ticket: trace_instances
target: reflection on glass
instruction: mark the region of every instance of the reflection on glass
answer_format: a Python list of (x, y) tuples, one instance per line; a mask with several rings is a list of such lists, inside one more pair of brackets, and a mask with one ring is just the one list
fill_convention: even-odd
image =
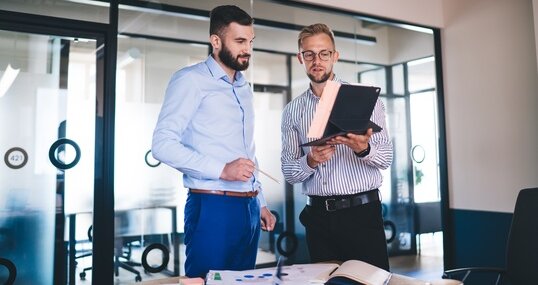
[[(184, 258), (180, 257), (179, 244), (171, 244), (178, 238), (177, 234), (183, 232), (183, 210), (188, 190), (182, 184), (181, 173), (163, 164), (155, 164), (150, 151), (153, 132), (168, 82), (173, 73), (181, 68), (199, 62), (207, 57), (207, 47), (164, 41), (119, 37), (118, 42), (118, 64), (117, 77), (115, 153), (115, 188), (116, 232), (117, 252), (128, 247), (134, 253), (127, 259), (122, 256), (121, 260), (141, 263), (143, 253), (152, 243), (164, 245), (169, 252), (167, 256), (170, 261), (164, 269), (180, 275), (179, 261), (183, 264)], [(144, 267), (135, 266), (131, 268), (138, 273), (121, 271), (121, 279), (131, 282), (139, 276), (145, 280), (158, 278), (160, 275), (144, 274)], [(154, 250), (150, 250), (149, 257), (156, 255)], [(162, 260), (158, 260), (154, 265), (158, 268)]]
[[(286, 93), (258, 92), (254, 92), (254, 102), (256, 118), (255, 129), (256, 155), (258, 162), (260, 168), (281, 182), (280, 184), (261, 174), (259, 176), (263, 189), (265, 198), (268, 204), (269, 209), (276, 212), (281, 219), (285, 216), (284, 207), (284, 179), (280, 169), (281, 137), (280, 127), (281, 117), (281, 111), (286, 101)], [(257, 258), (257, 264), (276, 262), (275, 248), (273, 243), (280, 233), (278, 232), (262, 232), (259, 243), (259, 252)]]
[[(82, 212), (88, 213), (90, 217), (93, 205), (93, 192), (95, 101), (95, 41), (81, 39), (76, 42), (72, 39), (50, 36), (0, 31), (3, 43), (0, 49), (0, 66), (14, 66), (19, 72), (0, 100), (0, 150), (17, 149), (10, 154), (11, 165), (21, 158), (25, 160), (16, 167), (6, 167), (0, 171), (0, 251), (3, 258), (11, 259), (17, 269), (16, 284), (52, 284), (67, 277), (67, 264), (64, 249), (67, 240), (77, 248), (85, 245), (80, 241), (87, 240), (85, 232), (87, 227), (76, 228), (76, 232), (69, 232), (64, 216)], [(75, 160), (74, 144), (80, 148), (80, 160)], [(73, 144), (66, 145), (62, 143), (54, 145), (60, 139), (69, 139)], [(67, 163), (71, 168), (60, 169)], [(77, 240), (68, 240), (71, 234)], [(59, 169), (52, 163), (58, 161)]]
[(408, 62), (409, 86), (409, 92), (413, 93), (424, 90), (435, 88), (435, 72), (434, 57), (428, 57), (413, 61)]
[(404, 85), (404, 81), (405, 79), (403, 70), (403, 64), (399, 64), (392, 67), (392, 73), (393, 83), (392, 81), (393, 87), (393, 91), (394, 95), (402, 95), (406, 94), (406, 91)]
[(387, 93), (385, 68), (381, 67), (362, 72), (359, 74), (360, 80), (359, 78), (360, 83), (376, 86), (381, 87), (382, 92), (381, 90), (382, 95)]
[(109, 3), (102, 1), (74, 1), (56, 0), (40, 2), (37, 6), (34, 1), (12, 0), (2, 0), (0, 3), (0, 10), (11, 11), (41, 15), (80, 20), (93, 21), (103, 23), (108, 23), (109, 9)]
[(437, 140), (436, 121), (431, 118), (436, 118), (435, 109), (435, 92), (424, 92), (411, 95), (411, 122), (412, 128), (419, 131), (412, 132), (412, 141), (413, 147), (411, 152), (413, 159), (414, 187), (414, 199), (416, 203), (440, 201), (439, 184), (439, 172), (437, 158), (438, 151), (436, 142)]
[[(0, 76), (5, 75), (8, 66), (20, 71), (0, 100), (0, 153), (16, 147), (23, 149), (28, 157), (26, 164), (18, 170), (6, 165), (0, 172), (0, 251), (33, 268), (33, 277), (49, 282), (52, 272), (50, 253), (53, 231), (56, 190), (65, 189), (65, 214), (76, 215), (76, 238), (87, 242), (77, 243), (77, 251), (92, 251), (86, 232), (91, 225), (93, 198), (94, 154), (99, 145), (94, 145), (95, 115), (95, 42), (0, 31)], [(140, 261), (144, 250), (154, 243), (169, 244), (180, 237), (183, 226), (183, 206), (186, 194), (177, 171), (163, 165), (156, 166), (148, 153), (153, 129), (168, 80), (176, 70), (203, 60), (208, 55), (207, 34), (209, 20), (207, 16), (159, 10), (167, 7), (141, 9), (121, 4), (120, 11), (117, 63), (115, 158), (115, 182), (117, 241), (124, 250), (132, 250), (131, 260)], [(387, 217), (403, 217), (396, 230), (394, 249), (409, 249), (412, 217), (403, 205), (413, 200), (422, 201), (437, 199), (439, 190), (436, 122), (437, 110), (433, 47), (431, 31), (421, 32), (322, 9), (299, 7), (266, 1), (241, 0), (234, 3), (261, 19), (301, 26), (317, 22), (330, 23), (337, 33), (336, 39), (340, 60), (335, 66), (336, 75), (347, 82), (361, 82), (382, 87), (382, 99), (387, 110), (387, 125), (395, 146), (395, 162), (391, 169), (384, 171), (383, 202), (389, 204)], [(279, 114), (288, 96), (294, 99), (308, 88), (308, 79), (295, 56), (297, 52), (297, 30), (272, 26), (260, 21), (255, 24), (256, 39), (254, 45), (265, 52), (254, 52), (251, 68), (246, 71), (248, 80), (255, 86), (276, 86), (284, 89), (257, 91), (255, 97), (256, 110), (257, 150), (262, 168), (277, 178), (281, 175), (275, 157), (279, 157)], [(100, 1), (52, 1), (41, 6), (28, 1), (0, 0), (0, 9), (107, 23), (108, 19), (108, 3)], [(269, 198), (270, 207), (278, 211), (291, 210), (293, 217), (280, 217), (292, 221), (289, 226), (300, 239), (299, 249), (294, 257), (296, 262), (308, 262), (308, 254), (304, 245), (304, 228), (298, 221), (298, 214), (305, 202), (299, 185), (294, 185), (293, 200), (283, 201), (283, 187), (262, 176)], [(48, 162), (48, 147), (60, 136), (71, 137), (83, 150), (78, 166), (61, 173)], [(6, 251), (10, 239), (3, 229), (14, 230), (14, 235), (29, 236), (20, 243), (31, 248), (40, 248), (30, 260), (24, 260), (18, 249)], [(208, 11), (217, 4), (208, 1), (167, 0), (160, 3)], [(63, 41), (69, 42), (68, 83), (59, 87), (61, 72), (66, 66), (60, 64)], [(169, 246), (171, 253), (167, 270), (178, 273), (177, 265), (183, 265), (182, 246)], [(33, 240), (23, 226), (14, 229), (14, 222), (31, 228), (39, 224), (44, 229), (43, 238)], [(425, 158), (423, 162), (410, 162), (409, 151), (417, 144), (424, 148)], [(118, 282), (132, 282), (135, 274), (121, 270)], [(271, 247), (268, 236), (262, 233), (260, 248)], [(375, 39), (367, 44), (352, 37), (367, 36)], [(17, 151), (8, 156), (13, 163), (23, 155)], [(71, 161), (72, 149), (66, 147), (66, 161)], [(156, 278), (152, 274), (142, 275), (146, 279)], [(77, 261), (83, 263), (91, 259), (84, 258)]]
[(287, 82), (286, 57), (280, 54), (276, 54), (265, 52), (254, 51), (250, 67), (245, 71), (245, 75), (248, 81), (255, 84), (268, 85), (273, 85), (286, 86)]

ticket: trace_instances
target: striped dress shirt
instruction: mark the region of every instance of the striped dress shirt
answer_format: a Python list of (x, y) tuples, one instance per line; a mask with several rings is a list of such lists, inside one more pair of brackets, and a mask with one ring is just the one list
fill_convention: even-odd
[[(362, 158), (357, 156), (352, 149), (344, 145), (338, 145), (331, 159), (313, 168), (309, 167), (307, 163), (307, 155), (311, 148), (298, 146), (309, 141), (306, 137), (309, 128), (319, 99), (310, 88), (304, 93), (287, 104), (282, 115), (282, 153), (281, 157), (282, 169), (285, 178), (290, 184), (303, 183), (302, 191), (305, 195), (328, 196), (353, 194), (379, 188), (382, 183), (382, 176), (380, 170), (388, 168), (392, 162), (393, 154), (393, 146), (386, 129), (385, 116), (385, 108), (381, 100), (377, 100), (370, 120), (382, 127), (382, 131), (372, 135), (369, 142), (371, 149), (369, 154)], [(335, 81), (341, 81), (335, 77)]]

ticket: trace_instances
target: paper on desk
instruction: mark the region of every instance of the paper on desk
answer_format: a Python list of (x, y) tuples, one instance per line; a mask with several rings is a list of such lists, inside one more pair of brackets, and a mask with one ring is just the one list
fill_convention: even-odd
[[(327, 276), (339, 266), (336, 264), (323, 264), (299, 264), (286, 266), (282, 266), (282, 284), (289, 285), (324, 284), (327, 279)], [(211, 270), (206, 277), (206, 285), (234, 285), (240, 283), (255, 283), (259, 285), (272, 285), (273, 283), (275, 271), (275, 267), (269, 268), (240, 271), (233, 271)], [(219, 277), (215, 278), (217, 272)]]
[(316, 107), (316, 110), (308, 132), (307, 134), (307, 138), (311, 138), (318, 139), (322, 137), (326, 127), (329, 118), (339, 89), (341, 84), (335, 81), (327, 81), (322, 93), (321, 97)]

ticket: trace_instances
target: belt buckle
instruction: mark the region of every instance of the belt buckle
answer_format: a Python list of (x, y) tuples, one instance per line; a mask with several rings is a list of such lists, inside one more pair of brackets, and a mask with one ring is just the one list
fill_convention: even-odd
[(325, 207), (328, 212), (332, 212), (337, 210), (336, 207), (336, 200), (334, 199), (326, 199), (325, 202)]

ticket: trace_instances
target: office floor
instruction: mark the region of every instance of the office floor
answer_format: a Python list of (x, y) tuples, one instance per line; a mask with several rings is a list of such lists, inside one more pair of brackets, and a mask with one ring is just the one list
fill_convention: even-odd
[[(431, 234), (425, 234), (421, 235), (421, 250), (420, 255), (411, 255), (391, 257), (389, 259), (392, 272), (424, 280), (429, 280), (440, 279), (443, 271), (443, 249), (442, 232)], [(132, 273), (120, 268), (119, 275), (115, 277), (115, 284), (121, 285), (126, 284), (135, 284), (135, 275)], [(89, 258), (85, 261), (81, 261), (77, 267), (76, 284), (91, 284), (91, 271), (87, 272), (86, 280), (81, 280), (79, 276), (80, 268), (84, 268), (90, 260)], [(143, 281), (168, 277), (168, 275), (160, 273), (154, 274), (146, 274), (141, 266), (137, 268), (140, 272)], [(274, 256), (264, 252), (259, 252), (258, 257), (258, 261), (274, 261)], [(181, 254), (180, 259), (184, 261), (184, 247), (180, 247)], [(137, 253), (133, 250), (133, 259), (137, 261)]]
[(389, 259), (390, 266), (392, 272), (420, 279), (427, 280), (441, 279), (443, 271), (443, 239), (442, 232), (435, 233), (421, 234), (421, 248), (420, 255), (411, 255), (391, 257)]

